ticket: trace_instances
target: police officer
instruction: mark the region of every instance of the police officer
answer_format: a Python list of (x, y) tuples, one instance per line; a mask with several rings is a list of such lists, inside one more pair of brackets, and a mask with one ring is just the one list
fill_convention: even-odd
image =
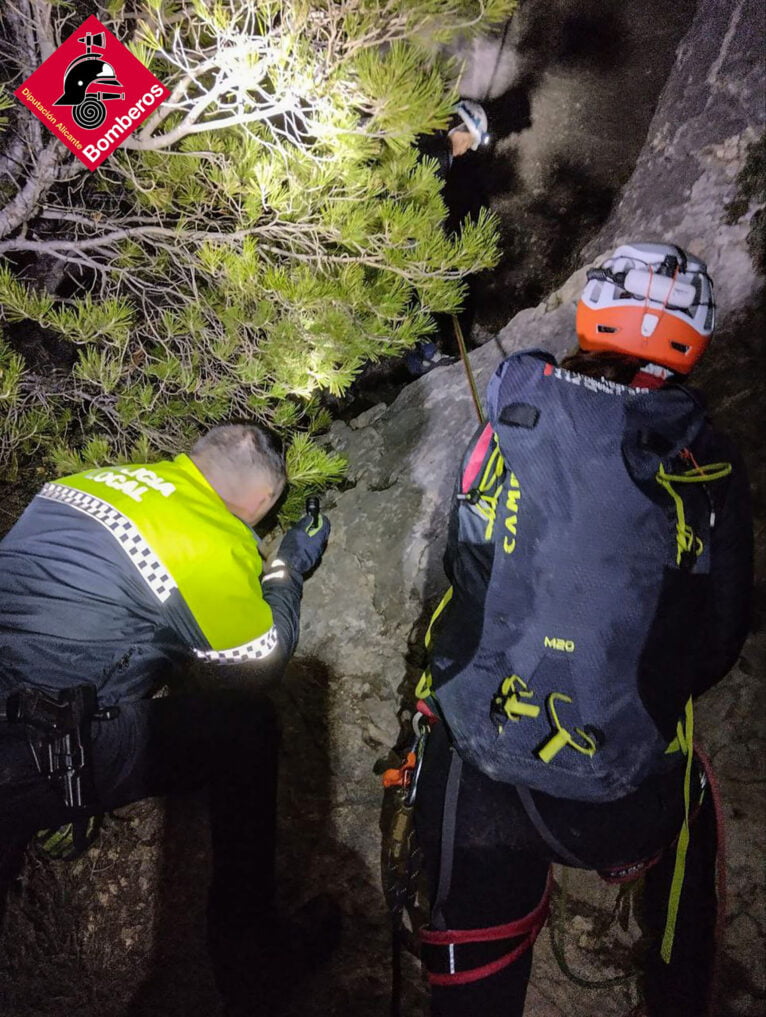
[[(72, 854), (82, 849), (83, 818), (152, 796), (209, 785), (213, 859), (209, 912), (211, 945), (223, 994), (233, 995), (230, 942), (272, 944), (278, 940), (274, 903), (275, 823), (278, 734), (273, 708), (254, 680), (279, 676), (297, 644), (303, 577), (319, 563), (331, 530), (327, 518), (306, 516), (283, 536), (275, 561), (265, 573), (253, 528), (279, 500), (286, 483), (285, 462), (276, 440), (254, 425), (217, 426), (174, 460), (88, 470), (45, 485), (0, 544), (0, 857), (8, 861), (37, 831), (72, 823), (81, 836)], [(216, 674), (212, 690), (147, 699), (194, 660)]]

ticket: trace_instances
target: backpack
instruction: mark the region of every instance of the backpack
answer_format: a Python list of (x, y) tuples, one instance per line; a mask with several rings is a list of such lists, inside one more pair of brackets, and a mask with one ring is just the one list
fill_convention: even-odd
[(710, 534), (714, 515), (709, 486), (732, 471), (729, 463), (698, 466), (689, 450), (707, 423), (704, 409), (695, 393), (677, 384), (653, 390), (628, 387), (562, 370), (545, 351), (512, 354), (495, 372), (487, 392), (488, 423), (472, 441), (464, 460), (450, 524), (448, 571), (452, 584), (429, 627), (430, 663), (416, 693), (440, 714), (461, 757), (494, 779), (575, 800), (607, 802), (634, 791), (647, 776), (675, 764), (668, 751), (693, 690), (696, 665), (705, 649), (700, 625), (710, 587)]

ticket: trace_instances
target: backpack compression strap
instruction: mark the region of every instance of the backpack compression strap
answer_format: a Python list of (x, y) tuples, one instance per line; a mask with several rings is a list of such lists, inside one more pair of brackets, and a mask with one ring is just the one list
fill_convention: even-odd
[(686, 704), (684, 720), (677, 723), (677, 739), (668, 747), (667, 753), (680, 750), (686, 757), (684, 784), (684, 821), (677, 840), (675, 864), (671, 884), (665, 928), (660, 951), (662, 958), (666, 964), (670, 963), (672, 952), (679, 906), (683, 886), (690, 833), (689, 831), (692, 765), (694, 752), (693, 745), (694, 728), (693, 721), (693, 702), (691, 696)]

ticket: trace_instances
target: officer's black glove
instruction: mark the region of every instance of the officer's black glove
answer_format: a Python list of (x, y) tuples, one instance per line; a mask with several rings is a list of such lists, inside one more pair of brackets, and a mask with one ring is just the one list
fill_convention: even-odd
[(325, 516), (319, 514), (316, 525), (311, 515), (306, 515), (285, 533), (278, 547), (276, 558), (290, 568), (305, 576), (317, 566), (327, 545), (331, 529), (329, 519)]

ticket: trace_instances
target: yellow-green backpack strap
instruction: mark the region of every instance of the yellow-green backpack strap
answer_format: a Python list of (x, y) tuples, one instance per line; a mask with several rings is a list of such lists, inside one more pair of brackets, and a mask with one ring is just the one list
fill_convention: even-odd
[(660, 953), (665, 964), (670, 963), (680, 902), (684, 879), (687, 854), (690, 836), (689, 823), (693, 753), (693, 704), (691, 696), (686, 704), (684, 720), (678, 722), (677, 739), (680, 749), (686, 756), (684, 783), (684, 821), (677, 841), (675, 862), (669, 897), (665, 928)]
[[(451, 600), (454, 591), (451, 585), (442, 598), (432, 616), (427, 630), (425, 635), (424, 642), (426, 649), (430, 649), (432, 638), (432, 630), (437, 620)], [(432, 689), (430, 668), (426, 668), (421, 677), (416, 687), (415, 694), (418, 699), (426, 699), (431, 695)]]

